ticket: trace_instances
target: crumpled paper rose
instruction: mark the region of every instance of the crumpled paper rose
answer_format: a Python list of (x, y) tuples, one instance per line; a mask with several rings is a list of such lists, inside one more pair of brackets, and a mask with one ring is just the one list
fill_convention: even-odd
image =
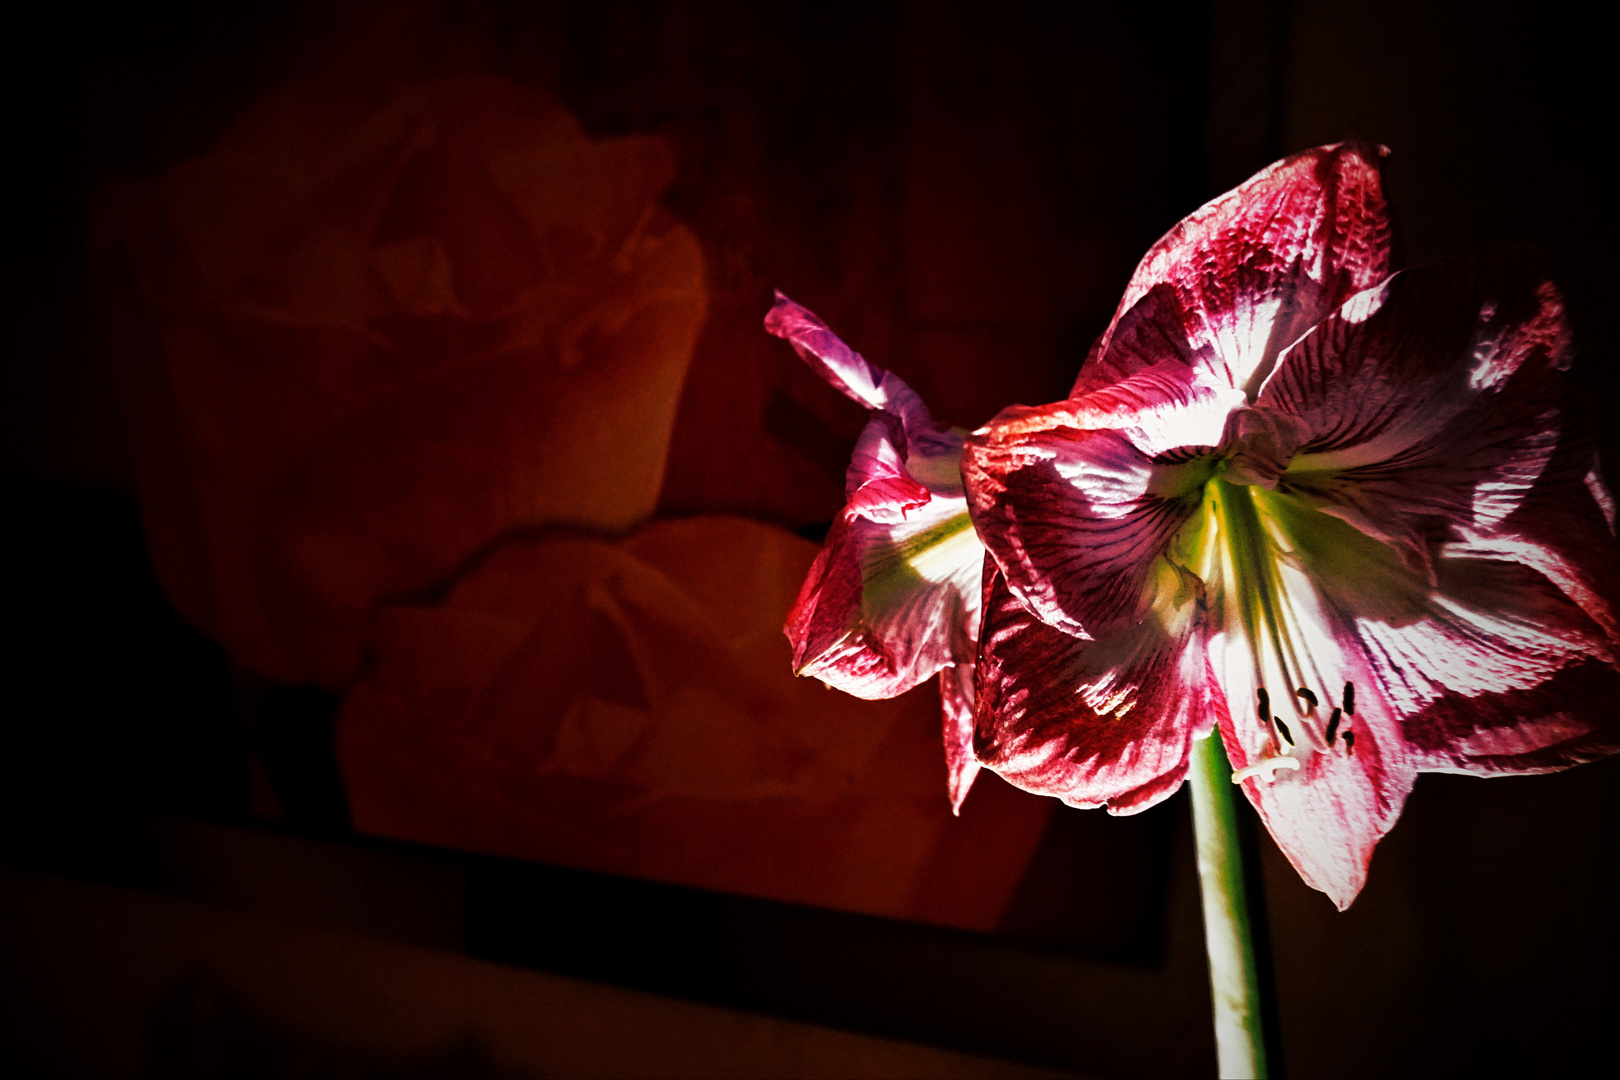
[(791, 675), (780, 620), (817, 553), (816, 545), (775, 527), (734, 517), (658, 521), (622, 542), (554, 532), (510, 538), (464, 576), (441, 603), (401, 603), (380, 608), (371, 635), (374, 661), (351, 690), (340, 717), (338, 749), (355, 825), (362, 832), (702, 887), (988, 930), (995, 928), (1055, 806), (998, 784), (987, 788), (969, 818), (954, 819), (942, 792), (937, 696), (924, 691), (881, 702), (862, 702)]
[(180, 164), (154, 182), (109, 192), (95, 227), (111, 331), (153, 560), (171, 601), (248, 666), (279, 680), (345, 684), (359, 664), (365, 616), (380, 599), (436, 587), (512, 527), (560, 522), (619, 532), (650, 517), (659, 492), (676, 405), (706, 302), (698, 243), (656, 206), (675, 169), (669, 148), (653, 137), (592, 140), (550, 96), (492, 76), (439, 80), (387, 98), (357, 89), (334, 95), (331, 81), (294, 83), (245, 110), (206, 155)]

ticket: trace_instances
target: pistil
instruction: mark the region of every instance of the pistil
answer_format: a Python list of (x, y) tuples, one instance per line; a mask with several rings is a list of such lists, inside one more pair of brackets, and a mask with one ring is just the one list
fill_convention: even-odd
[(1251, 777), (1257, 777), (1267, 783), (1274, 782), (1276, 773), (1280, 771), (1297, 770), (1301, 767), (1300, 762), (1292, 757), (1284, 755), (1265, 758), (1257, 763), (1235, 771), (1231, 776), (1232, 783), (1238, 784)]

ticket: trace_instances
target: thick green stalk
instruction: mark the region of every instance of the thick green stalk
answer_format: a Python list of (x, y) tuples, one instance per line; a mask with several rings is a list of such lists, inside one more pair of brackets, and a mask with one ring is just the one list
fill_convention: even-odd
[(1236, 786), (1231, 783), (1231, 769), (1218, 733), (1194, 743), (1190, 776), (1197, 856), (1212, 993), (1219, 1074), (1223, 1078), (1262, 1078), (1268, 1076), (1262, 1029), (1259, 987), (1238, 832)]

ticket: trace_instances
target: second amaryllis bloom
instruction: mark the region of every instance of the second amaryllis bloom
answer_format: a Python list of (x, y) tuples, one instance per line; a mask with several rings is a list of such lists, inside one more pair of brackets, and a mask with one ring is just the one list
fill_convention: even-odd
[(1015, 784), (1078, 804), (1132, 813), (1169, 796), (1186, 776), (1191, 743), (1217, 727), (1242, 788), (1301, 877), (1346, 908), (1363, 885), (1375, 843), (1393, 825), (1420, 770), (1496, 775), (1554, 770), (1620, 750), (1620, 722), (1610, 704), (1620, 692), (1620, 588), (1609, 501), (1569, 397), (1570, 339), (1558, 293), (1537, 271), (1519, 264), (1439, 264), (1393, 274), (1377, 151), (1351, 144), (1317, 148), (1279, 163), (1188, 217), (1146, 255), (1066, 402), (1008, 409), (965, 442), (963, 470), (972, 518), (990, 555), (977, 670), (976, 757)]
[(765, 321), (766, 330), (786, 340), (831, 385), (872, 412), (846, 472), (846, 502), (789, 615), (785, 631), (792, 645), (795, 671), (862, 698), (889, 698), (940, 673), (949, 796), (958, 811), (979, 768), (972, 751), (973, 692), (984, 554), (969, 517), (959, 471), (964, 431), (936, 423), (920, 397), (897, 376), (864, 360), (812, 313), (779, 293)]

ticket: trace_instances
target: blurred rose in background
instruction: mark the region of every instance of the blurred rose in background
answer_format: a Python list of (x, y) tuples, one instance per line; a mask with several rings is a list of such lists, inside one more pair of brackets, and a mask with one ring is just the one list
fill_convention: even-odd
[(374, 105), (369, 91), (312, 79), (289, 84), (254, 103), (228, 127), (210, 153), (177, 165), (156, 182), (114, 190), (100, 208), (102, 260), (117, 260), (111, 327), (152, 556), (167, 593), (185, 616), (223, 642), (238, 661), (275, 680), (344, 686), (360, 664), (365, 618), (378, 600), (443, 585), (467, 559), (513, 527), (558, 521), (615, 532), (650, 517), (662, 482), (669, 432), (704, 305), (701, 256), (695, 238), (656, 205), (675, 168), (668, 146), (650, 137), (592, 140), (550, 96), (491, 76), (423, 83)]

